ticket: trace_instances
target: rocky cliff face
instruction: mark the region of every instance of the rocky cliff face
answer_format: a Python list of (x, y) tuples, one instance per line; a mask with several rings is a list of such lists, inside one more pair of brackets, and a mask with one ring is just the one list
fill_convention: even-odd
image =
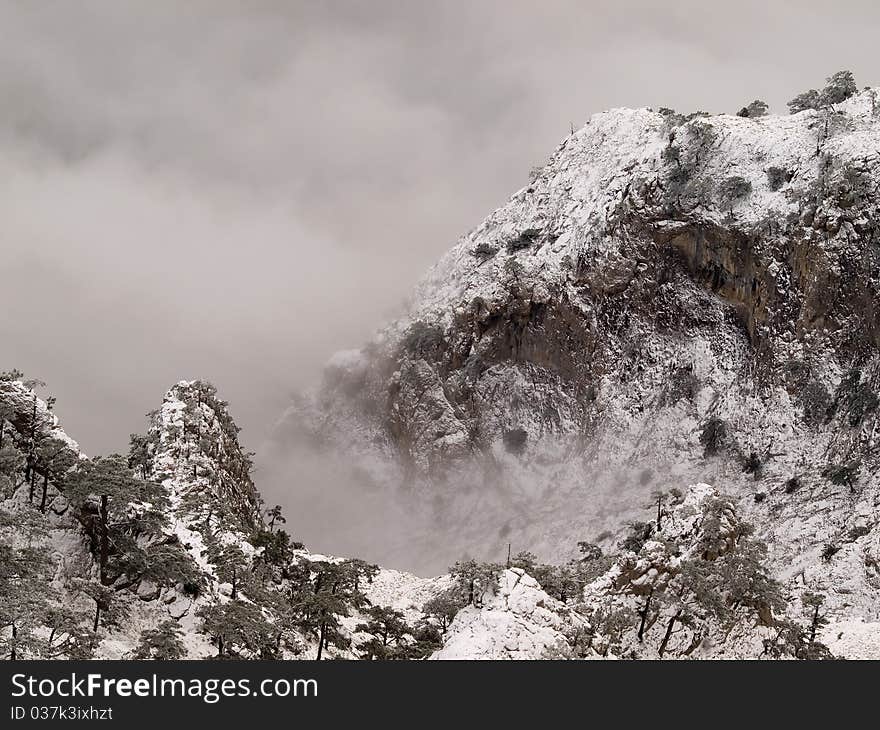
[(879, 390), (877, 292), (880, 285), (880, 108), (875, 88), (818, 112), (748, 118), (620, 109), (594, 116), (587, 125), (564, 140), (529, 184), (458, 242), (418, 286), (410, 313), (358, 351), (340, 353), (329, 362), (320, 392), (290, 409), (276, 434), (282, 451), (292, 438), (348, 455), (366, 483), (392, 484), (439, 538), (422, 550), (427, 557), (449, 546), (497, 559), (513, 544), (543, 555), (564, 558), (578, 539), (602, 537), (603, 545), (616, 537), (601, 534), (645, 508), (646, 494), (655, 487), (708, 482), (732, 493), (790, 570), (801, 570), (819, 581), (835, 571), (847, 548), (821, 559), (825, 545), (854, 547), (840, 603), (877, 616), (871, 550), (848, 536), (875, 530), (878, 391)]

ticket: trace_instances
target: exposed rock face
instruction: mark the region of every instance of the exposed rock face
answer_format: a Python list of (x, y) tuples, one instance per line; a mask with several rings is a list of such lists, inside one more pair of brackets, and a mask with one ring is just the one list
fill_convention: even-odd
[[(591, 538), (643, 504), (645, 492), (658, 483), (710, 482), (733, 492), (782, 553), (813, 551), (857, 518), (852, 504), (874, 505), (880, 338), (877, 293), (880, 282), (880, 109), (875, 88), (825, 110), (753, 119), (620, 109), (597, 115), (560, 145), (537, 176), (449, 251), (418, 287), (410, 315), (385, 329), (363, 349), (332, 360), (321, 392), (290, 409), (277, 434), (278, 444), (300, 435), (348, 456), (376, 482), (398, 485), (429, 513), (440, 542), (496, 559), (510, 542), (558, 558), (580, 539)], [(859, 461), (862, 471), (850, 491), (848, 471), (829, 481), (832, 470)], [(795, 498), (784, 487), (794, 477), (800, 486)]]
[(56, 417), (47, 406), (46, 402), (39, 398), (33, 390), (20, 381), (11, 380), (0, 380), (0, 406), (3, 418), (9, 422), (10, 426), (24, 437), (39, 441), (53, 439), (64, 445), (70, 451), (80, 456), (79, 446), (61, 428)]

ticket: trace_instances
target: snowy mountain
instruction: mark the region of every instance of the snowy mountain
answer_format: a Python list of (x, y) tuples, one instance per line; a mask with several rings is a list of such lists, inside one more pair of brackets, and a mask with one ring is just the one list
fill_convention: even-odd
[(10, 597), (0, 614), (5, 649), (19, 655), (124, 657), (563, 658), (876, 657), (880, 643), (880, 479), (877, 475), (880, 371), (877, 293), (880, 282), (880, 108), (874, 88), (786, 116), (681, 115), (669, 110), (611, 109), (568, 136), (526, 186), (454, 246), (417, 287), (409, 314), (385, 328), (366, 346), (332, 357), (320, 390), (295, 402), (277, 427), (271, 450), (282, 457), (305, 444), (341, 463), (368, 489), (385, 491), (408, 517), (408, 530), (390, 539), (382, 563), (441, 571), (465, 553), (450, 574), (425, 579), (358, 560), (315, 555), (287, 535), (280, 512), (264, 508), (227, 406), (205, 381), (182, 381), (172, 388), (127, 457), (86, 459), (20, 373), (0, 378), (0, 478), (4, 559), (26, 578), (0, 584)]
[(771, 560), (782, 577), (825, 592), (841, 620), (878, 620), (877, 505), (878, 336), (880, 136), (878, 89), (867, 89), (834, 103), (786, 116), (679, 115), (670, 110), (618, 109), (599, 114), (563, 141), (528, 184), (453, 247), (416, 288), (410, 314), (385, 328), (362, 349), (338, 354), (328, 364), (322, 389), (290, 408), (275, 434), (278, 450), (303, 439), (348, 457), (366, 485), (385, 485), (432, 529), (383, 560), (427, 563), (448, 544), (489, 559), (502, 559), (509, 543), (558, 561), (573, 557), (579, 540), (590, 539), (612, 549), (626, 520), (644, 516), (651, 491), (705, 481), (728, 493), (770, 546)]
[[(10, 600), (0, 613), (4, 651), (18, 656), (124, 658), (135, 656), (146, 632), (165, 631), (152, 637), (153, 655), (173, 644), (181, 657), (208, 658), (218, 655), (217, 637), (204, 629), (210, 617), (199, 610), (240, 604), (256, 610), (242, 629), (235, 614), (219, 633), (229, 632), (224, 656), (265, 655), (262, 640), (272, 638), (271, 656), (314, 658), (316, 638), (280, 606), (291, 593), (296, 569), (318, 572), (324, 567), (348, 562), (312, 553), (265, 524), (259, 495), (250, 478), (250, 456), (240, 447), (234, 422), (212, 386), (200, 381), (181, 381), (167, 392), (160, 408), (151, 414), (146, 435), (133, 437), (128, 466), (158, 488), (155, 504), (132, 502), (123, 506), (121, 526), (110, 523), (113, 556), (122, 563), (118, 575), (98, 579), (101, 529), (94, 524), (90, 500), (75, 503), (75, 475), (88, 461), (29, 384), (7, 377), (0, 379), (0, 407), (2, 411), (0, 532), (10, 565), (32, 555), (15, 551), (35, 549), (47, 558), (44, 570), (28, 573), (29, 586), (7, 584), (5, 572), (0, 581)], [(357, 629), (369, 616), (369, 606), (386, 606), (415, 624), (424, 603), (449, 584), (448, 578), (424, 579), (361, 562), (366, 575), (361, 600), (343, 608), (337, 645), (329, 645), (325, 656), (357, 657), (357, 640), (370, 637)], [(157, 507), (161, 514), (129, 544), (124, 543), (138, 519)], [(114, 492), (97, 480), (89, 487), (97, 495)], [(61, 624), (53, 624), (61, 605), (70, 607)], [(60, 466), (59, 445), (71, 456)], [(48, 485), (48, 498), (39, 498), (44, 477)], [(46, 625), (32, 623), (42, 613)], [(45, 444), (54, 444), (50, 459)]]
[[(731, 501), (706, 484), (671, 492), (658, 496), (656, 526), (636, 522), (616, 553), (605, 555), (594, 545), (583, 543), (581, 558), (562, 566), (542, 564), (527, 552), (515, 555), (507, 568), (465, 560), (454, 565), (453, 574), (427, 579), (353, 560), (313, 554), (272, 526), (284, 516), (270, 509), (268, 525), (225, 403), (206, 382), (182, 381), (169, 390), (143, 436), (134, 435), (124, 482), (154, 489), (149, 501), (131, 496), (114, 512), (112, 502), (122, 487), (102, 469), (115, 457), (91, 460), (81, 453), (31, 386), (8, 378), (0, 380), (0, 402), (4, 412), (2, 455), (4, 501), (0, 507), (4, 567), (33, 562), (26, 584), (8, 582), (4, 571), (3, 647), (13, 657), (179, 658), (295, 657), (483, 659), (713, 657), (793, 656), (821, 643), (804, 639), (806, 628), (796, 600), (802, 594), (795, 582), (779, 583), (767, 574), (763, 543), (756, 542)], [(835, 627), (835, 646), (848, 656), (872, 655), (875, 626), (850, 617)], [(96, 499), (109, 497), (110, 556), (104, 559)], [(79, 488), (81, 473), (87, 478), (86, 497)], [(742, 587), (731, 575), (751, 576)], [(41, 498), (39, 485), (46, 480), (48, 496)], [(819, 628), (828, 625), (824, 607)], [(47, 442), (65, 449), (46, 451)]]

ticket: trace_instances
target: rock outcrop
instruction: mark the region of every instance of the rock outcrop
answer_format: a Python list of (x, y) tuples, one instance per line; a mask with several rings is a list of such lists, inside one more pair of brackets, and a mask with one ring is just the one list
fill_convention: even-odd
[(502, 571), (498, 588), (485, 598), (481, 608), (470, 606), (461, 610), (451, 625), (443, 647), (432, 655), (431, 659), (463, 659), (508, 660), (546, 658), (562, 655), (569, 650), (568, 635), (586, 624), (586, 620), (564, 604), (545, 593), (535, 579), (520, 569), (515, 568)]

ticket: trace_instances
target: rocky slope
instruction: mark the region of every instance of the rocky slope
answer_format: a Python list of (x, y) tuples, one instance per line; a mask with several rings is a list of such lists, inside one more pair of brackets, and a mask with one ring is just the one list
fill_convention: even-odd
[[(40, 641), (32, 645), (19, 640), (18, 656), (72, 657), (68, 633), (77, 637), (76, 655), (110, 659), (132, 657), (144, 632), (154, 630), (169, 619), (179, 633), (184, 658), (209, 658), (217, 655), (217, 644), (205, 630), (200, 608), (228, 604), (236, 595), (218, 555), (240, 550), (243, 574), (256, 571), (267, 548), (255, 538), (266, 531), (261, 499), (250, 477), (250, 457), (239, 444), (237, 427), (213, 387), (201, 381), (181, 381), (168, 391), (143, 436), (133, 436), (130, 464), (137, 474), (159, 485), (163, 499), (160, 530), (137, 536), (141, 546), (148, 544), (146, 559), (160, 561), (162, 552), (149, 552), (151, 547), (180, 547), (192, 568), (192, 584), (140, 567), (135, 581), (123, 576), (108, 585), (115, 611), (124, 617), (89, 630), (95, 606), (89, 594), (78, 588), (87, 580), (94, 586), (99, 568), (90, 534), (87, 505), (74, 505), (68, 500), (73, 474), (88, 461), (29, 383), (0, 378), (0, 412), (3, 438), (0, 442), (0, 589), (6, 586), (7, 551), (31, 545), (48, 561), (49, 573), (29, 575), (36, 598), (15, 590), (3, 598), (12, 604), (0, 611), (0, 642), (6, 654), (15, 643), (9, 621), (18, 621), (20, 637), (26, 625)], [(377, 569), (363, 588), (368, 604), (393, 608), (415, 623), (426, 600), (449, 585), (447, 578), (423, 579), (393, 570)], [(238, 597), (261, 610), (271, 625), (284, 623), (272, 594), (282, 597), (289, 589), (289, 580), (275, 571), (262, 581), (268, 589), (249, 581)], [(29, 600), (34, 613), (52, 617), (56, 603), (70, 609), (69, 622), (55, 633), (62, 638), (45, 643), (52, 625), (41, 628), (28, 625), (19, 606)], [(315, 637), (287, 620), (281, 657), (315, 657)], [(350, 647), (329, 647), (325, 657), (357, 658), (357, 644), (365, 637), (356, 630), (367, 614), (357, 610), (341, 620)], [(342, 560), (312, 553), (295, 543), (285, 556), (285, 572), (298, 565), (333, 563)], [(41, 499), (40, 490), (45, 482), (47, 496)], [(32, 523), (43, 529), (31, 532)]]
[[(803, 655), (813, 646), (852, 658), (875, 656), (880, 624), (870, 620), (869, 604), (841, 604), (839, 595), (860, 596), (857, 573), (844, 578), (829, 570), (789, 570), (776, 582), (767, 570), (763, 543), (754, 539), (732, 500), (705, 483), (659, 496), (653, 523), (637, 523), (624, 531), (628, 536), (608, 555), (587, 544), (582, 557), (562, 567), (538, 564), (532, 555), (515, 555), (509, 567), (473, 565), (479, 576), (469, 583), (467, 570), (430, 579), (310, 552), (294, 542), (279, 561), (272, 562), (264, 513), (231, 417), (210, 384), (182, 381), (168, 391), (144, 436), (135, 436), (129, 464), (159, 488), (152, 507), (163, 511), (155, 533), (139, 535), (147, 564), (105, 582), (111, 597), (101, 604), (103, 619), (90, 629), (93, 595), (82, 590), (84, 580), (95, 586), (99, 570), (88, 504), (76, 498), (75, 476), (88, 462), (35, 393), (20, 381), (0, 380), (4, 442), (1, 446), (0, 567), (7, 566), (8, 554), (26, 544), (48, 558), (49, 573), (30, 575), (38, 600), (15, 588), (0, 613), (0, 642), (6, 651), (14, 645), (19, 656), (125, 658), (137, 655), (146, 635), (173, 627), (181, 658), (216, 658), (218, 630), (228, 639), (224, 656), (265, 656), (259, 637), (268, 631), (274, 658), (314, 658), (318, 634), (297, 615), (297, 581), (350, 564), (365, 567), (362, 601), (339, 610), (336, 638), (323, 652), (325, 658), (364, 658), (371, 636), (364, 625), (385, 609), (401, 627), (391, 646), (406, 649), (406, 658), (460, 659), (789, 657)], [(829, 565), (839, 572), (876, 552), (877, 532), (869, 528), (852, 538)], [(247, 605), (259, 612), (246, 623), (245, 639), (238, 638), (240, 616), (230, 611), (218, 629), (205, 609)], [(824, 588), (817, 644), (806, 640), (810, 619), (801, 606), (805, 598)], [(190, 567), (182, 577), (157, 568), (166, 554), (155, 548), (176, 549)], [(61, 445), (68, 457), (59, 462), (57, 447), (48, 459), (44, 444)], [(132, 501), (123, 512), (130, 521), (145, 505)], [(41, 501), (35, 488), (48, 473), (47, 497)], [(29, 625), (20, 612), (22, 600), (33, 602)], [(229, 554), (239, 554), (239, 576), (229, 570)], [(45, 540), (30, 528), (45, 520)], [(19, 642), (9, 635), (10, 616), (18, 628)], [(54, 624), (63, 605), (66, 623)], [(20, 640), (26, 628), (33, 640)]]
[(679, 115), (669, 110), (618, 109), (599, 114), (565, 140), (528, 184), (453, 247), (418, 286), (409, 315), (389, 326), (362, 349), (338, 354), (328, 363), (322, 389), (292, 406), (277, 429), (276, 451), (302, 441), (347, 457), (365, 486), (388, 485), (429, 527), (383, 560), (431, 568), (449, 545), (489, 559), (502, 558), (509, 542), (552, 559), (571, 557), (577, 540), (593, 539), (610, 548), (625, 520), (643, 512), (651, 489), (705, 481), (730, 493), (768, 541), (779, 571), (827, 589), (842, 614), (877, 619), (877, 424), (880, 377), (877, 293), (880, 282), (880, 108), (877, 89), (867, 89), (840, 103), (788, 116)]

